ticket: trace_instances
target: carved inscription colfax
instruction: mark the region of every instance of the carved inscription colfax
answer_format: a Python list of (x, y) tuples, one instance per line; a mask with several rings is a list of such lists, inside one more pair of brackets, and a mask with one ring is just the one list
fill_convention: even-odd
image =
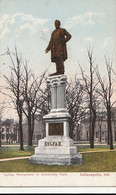
[(61, 146), (61, 142), (45, 142), (45, 144), (44, 142), (45, 146)]

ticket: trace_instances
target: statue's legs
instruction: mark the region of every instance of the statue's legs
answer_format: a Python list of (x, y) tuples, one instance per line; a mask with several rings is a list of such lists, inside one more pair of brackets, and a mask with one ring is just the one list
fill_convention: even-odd
[(61, 75), (59, 74), (64, 74), (64, 62), (63, 58), (58, 58), (58, 56), (55, 60), (56, 66), (56, 72), (52, 74), (50, 74), (50, 76)]
[(58, 74), (64, 74), (64, 60), (61, 58), (57, 58), (56, 63), (56, 70)]

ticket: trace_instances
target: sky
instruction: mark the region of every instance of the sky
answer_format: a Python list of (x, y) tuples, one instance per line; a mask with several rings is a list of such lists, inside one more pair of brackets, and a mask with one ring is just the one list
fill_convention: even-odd
[[(54, 21), (57, 19), (61, 21), (61, 27), (66, 29), (72, 36), (71, 40), (67, 44), (68, 58), (65, 62), (65, 73), (68, 78), (73, 78), (75, 74), (80, 74), (80, 71), (78, 63), (80, 63), (84, 70), (88, 70), (87, 48), (90, 47), (93, 49), (93, 55), (95, 59), (95, 64), (99, 65), (99, 67), (101, 74), (106, 74), (105, 69), (104, 58), (104, 54), (109, 56), (113, 59), (114, 69), (115, 71), (116, 69), (115, 63), (116, 59), (116, 0), (48, 0), (0, 0), (0, 79), (2, 84), (5, 85), (5, 82), (2, 75), (9, 75), (9, 69), (10, 61), (8, 56), (4, 55), (8, 46), (12, 52), (17, 45), (18, 51), (22, 53), (23, 58), (28, 60), (30, 68), (38, 75), (42, 73), (46, 68), (50, 68), (49, 69), (47, 74), (55, 72), (55, 64), (51, 63), (50, 52), (45, 55), (45, 50), (49, 42), (51, 34), (54, 29)], [(14, 117), (14, 112), (11, 108), (4, 114), (10, 117)], [(3, 97), (1, 94), (1, 102), (3, 100), (8, 102), (7, 97)]]

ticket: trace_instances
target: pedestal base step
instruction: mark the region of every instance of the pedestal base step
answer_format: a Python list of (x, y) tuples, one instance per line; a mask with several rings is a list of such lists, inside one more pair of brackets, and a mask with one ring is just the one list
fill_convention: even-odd
[(39, 154), (35, 154), (29, 158), (29, 162), (33, 164), (37, 164), (50, 165), (69, 165), (78, 164), (82, 164), (82, 155), (79, 153), (75, 154), (77, 155), (67, 155), (61, 154), (63, 155), (59, 154), (61, 155), (52, 155), (48, 154), (48, 155), (43, 154), (45, 155)]

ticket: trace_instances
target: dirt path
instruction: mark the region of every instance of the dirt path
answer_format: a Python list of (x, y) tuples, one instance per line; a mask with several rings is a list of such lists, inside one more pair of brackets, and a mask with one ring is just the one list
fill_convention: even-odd
[(27, 156), (23, 157), (16, 157), (10, 158), (0, 159), (0, 162), (5, 161), (18, 160), (23, 159), (27, 159), (31, 156)]

